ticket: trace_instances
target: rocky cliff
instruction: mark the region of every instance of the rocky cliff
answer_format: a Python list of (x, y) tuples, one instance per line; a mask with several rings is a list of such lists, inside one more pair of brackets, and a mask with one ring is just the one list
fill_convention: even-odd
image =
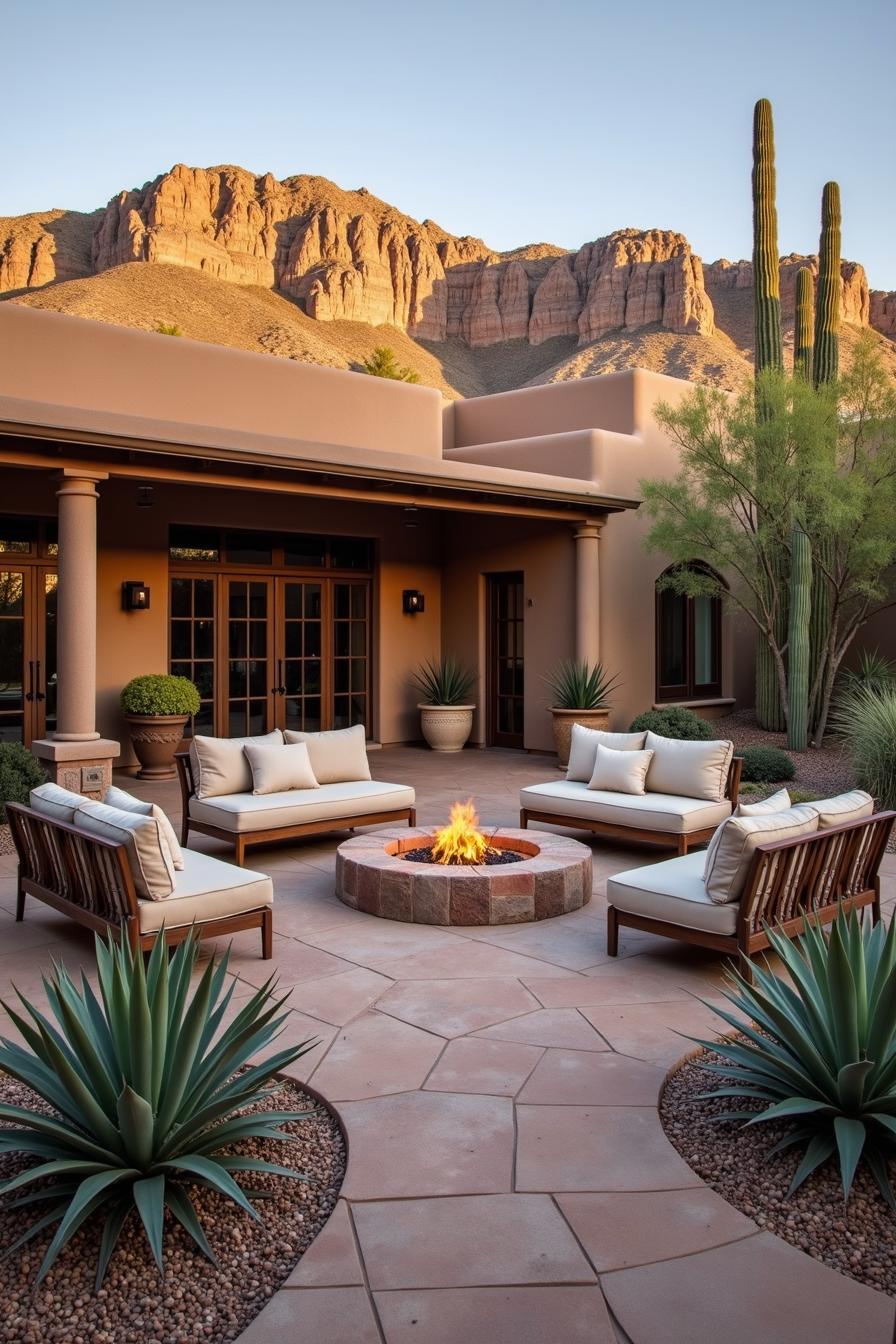
[(703, 285), (701, 264), (682, 235), (664, 231), (621, 230), (567, 255), (544, 245), (502, 257), (476, 238), (451, 236), (430, 221), (416, 222), (364, 191), (345, 192), (323, 179), (258, 177), (238, 168), (193, 169), (180, 165), (142, 188), (118, 194), (92, 222), (89, 251), (60, 247), (39, 216), (28, 216), (0, 235), (2, 289), (31, 288), (136, 261), (191, 266), (219, 279), (274, 288), (298, 300), (306, 314), (320, 321), (347, 320), (400, 326), (419, 340), (460, 339), (475, 347), (521, 338), (537, 344), (559, 335), (575, 335), (583, 345), (612, 329), (632, 330), (656, 323), (676, 333), (713, 333), (712, 307)]
[[(95, 214), (56, 211), (0, 220), (0, 292), (36, 289), (138, 262), (190, 267), (213, 279), (274, 290), (296, 302), (315, 321), (397, 326), (419, 341), (459, 341), (472, 348), (524, 340), (534, 347), (562, 337), (585, 347), (609, 334), (657, 328), (676, 335), (712, 337), (716, 326), (713, 298), (723, 306), (752, 284), (751, 262), (719, 260), (704, 268), (683, 234), (662, 230), (621, 229), (571, 252), (541, 243), (500, 255), (476, 237), (450, 235), (431, 220), (416, 221), (365, 190), (345, 191), (321, 177), (297, 176), (282, 180), (229, 166), (201, 169), (179, 165), (141, 188), (122, 192)], [(864, 269), (856, 263), (843, 263), (843, 319), (854, 325), (875, 324), (884, 334), (896, 335), (896, 295), (870, 291)], [(783, 308), (792, 309), (796, 270), (806, 264), (817, 274), (817, 258), (791, 255), (781, 260)]]

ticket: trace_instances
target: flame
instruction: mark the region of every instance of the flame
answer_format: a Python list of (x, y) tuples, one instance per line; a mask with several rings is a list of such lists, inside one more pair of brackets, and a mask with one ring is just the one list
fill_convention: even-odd
[(452, 805), (449, 824), (436, 833), (432, 849), (433, 859), (440, 864), (477, 864), (484, 859), (489, 847), (486, 837), (478, 830), (478, 816), (471, 798), (466, 803), (456, 802)]

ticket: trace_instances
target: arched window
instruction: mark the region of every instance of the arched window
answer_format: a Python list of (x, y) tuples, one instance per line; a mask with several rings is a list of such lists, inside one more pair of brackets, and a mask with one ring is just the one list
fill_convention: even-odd
[[(688, 597), (658, 585), (656, 592), (656, 701), (711, 698), (721, 696), (721, 599), (717, 596)], [(704, 565), (693, 563), (688, 568), (717, 576)]]

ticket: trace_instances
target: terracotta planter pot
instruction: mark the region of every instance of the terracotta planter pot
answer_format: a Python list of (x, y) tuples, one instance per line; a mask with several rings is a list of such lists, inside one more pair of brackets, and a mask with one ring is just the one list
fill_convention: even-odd
[(176, 774), (174, 755), (183, 737), (183, 729), (188, 720), (189, 715), (146, 716), (140, 715), (126, 715), (133, 747), (141, 767), (137, 775), (138, 779), (163, 780), (174, 778)]
[(454, 705), (448, 706), (419, 704), (423, 737), (434, 751), (445, 752), (457, 752), (463, 749), (472, 731), (474, 705)]
[(609, 709), (582, 710), (551, 707), (550, 711), (553, 718), (553, 732), (559, 767), (565, 769), (568, 765), (573, 724), (577, 723), (591, 729), (607, 730), (609, 720)]

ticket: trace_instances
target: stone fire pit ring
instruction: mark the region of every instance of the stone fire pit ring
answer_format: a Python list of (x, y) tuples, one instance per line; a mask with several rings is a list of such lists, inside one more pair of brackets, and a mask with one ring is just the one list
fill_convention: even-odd
[(568, 837), (547, 833), (502, 829), (489, 839), (495, 846), (521, 854), (521, 861), (502, 865), (443, 865), (405, 860), (401, 855), (428, 844), (433, 838), (432, 832), (388, 830), (357, 835), (339, 845), (336, 862), (336, 893), (342, 902), (357, 910), (386, 919), (446, 926), (502, 925), (543, 920), (579, 909), (590, 901), (592, 888), (592, 853), (587, 846)]

